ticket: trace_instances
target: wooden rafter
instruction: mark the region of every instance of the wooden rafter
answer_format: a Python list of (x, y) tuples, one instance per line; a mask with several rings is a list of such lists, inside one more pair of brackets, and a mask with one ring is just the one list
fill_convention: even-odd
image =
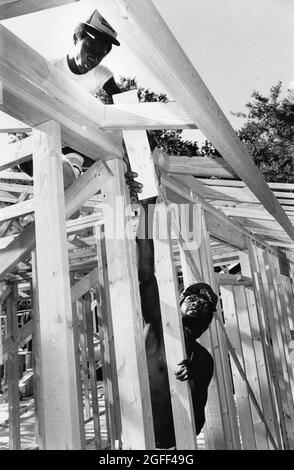
[(60, 6), (75, 2), (80, 0), (27, 0), (26, 0), (1, 0), (0, 5), (0, 20), (10, 19), (9, 18), (32, 13), (43, 10)]

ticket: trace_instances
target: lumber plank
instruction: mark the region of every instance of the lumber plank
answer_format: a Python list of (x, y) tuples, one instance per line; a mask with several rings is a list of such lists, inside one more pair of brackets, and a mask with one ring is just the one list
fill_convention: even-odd
[(34, 352), (33, 357), (33, 378), (34, 396), (35, 418), (35, 427), (36, 443), (41, 450), (45, 447), (44, 438), (45, 433), (44, 424), (44, 408), (43, 399), (44, 399), (41, 386), (41, 363), (40, 359), (41, 355), (40, 343), (41, 339), (40, 332), (40, 315), (38, 297), (38, 289), (37, 270), (36, 253), (34, 249), (31, 254), (32, 275), (31, 292), (31, 300), (32, 304), (31, 313), (33, 324), (33, 348)]
[(98, 323), (100, 335), (100, 345), (102, 356), (103, 378), (105, 390), (106, 412), (107, 424), (111, 449), (121, 446), (121, 434), (122, 428), (120, 407), (118, 382), (115, 350), (111, 309), (108, 272), (107, 269), (107, 263), (105, 239), (102, 233), (102, 227), (98, 225), (94, 230), (97, 246), (98, 276), (99, 277), (97, 285), (96, 295), (99, 300), (99, 304), (100, 308), (97, 309)]
[(87, 341), (88, 351), (89, 370), (90, 380), (91, 400), (93, 417), (94, 429), (94, 436), (95, 447), (97, 450), (102, 448), (102, 440), (100, 423), (99, 416), (99, 405), (97, 388), (96, 371), (95, 357), (93, 335), (93, 327), (91, 305), (91, 294), (89, 291), (85, 296), (84, 305), (85, 303), (85, 329)]
[[(222, 158), (198, 157), (176, 156), (164, 155), (163, 153), (156, 155), (155, 163), (163, 167), (167, 173), (176, 174), (185, 174), (194, 175), (198, 177), (209, 177), (216, 176), (220, 178), (236, 178), (237, 174), (233, 171), (228, 163)], [(201, 182), (206, 183), (206, 179)]]
[[(181, 181), (185, 181), (187, 186), (194, 191), (199, 195), (206, 199), (216, 199), (232, 201), (232, 200), (238, 202), (238, 199), (225, 194), (224, 191), (219, 191), (208, 187), (197, 179), (187, 175), (192, 173), (186, 172), (180, 176)], [(161, 168), (163, 169), (166, 174), (170, 173), (165, 162), (166, 159), (169, 158), (165, 153), (157, 148), (155, 148), (152, 154), (154, 162)], [(173, 174), (174, 178), (179, 178), (179, 174)], [(186, 157), (188, 160), (192, 158)]]
[[(122, 132), (129, 160), (132, 170), (138, 173), (139, 181), (143, 184), (142, 193), (138, 194), (139, 199), (145, 199), (150, 197), (157, 196), (158, 193), (156, 179), (154, 165), (150, 148), (146, 132), (145, 130), (123, 130)], [(137, 103), (138, 101), (137, 90), (132, 90), (127, 92), (114, 95), (113, 99), (115, 103)]]
[(0, 191), (0, 201), (3, 202), (12, 203), (12, 204), (17, 202), (17, 198), (13, 195), (8, 192), (4, 191)]
[(86, 336), (85, 327), (85, 307), (83, 298), (76, 302), (77, 322), (79, 337), (80, 364), (81, 372), (82, 385), (83, 395), (83, 412), (85, 420), (89, 420), (91, 417), (90, 400), (89, 387), (88, 362), (87, 340)]
[(39, 11), (60, 6), (68, 4), (73, 3), (80, 0), (38, 0), (37, 2), (34, 0), (2, 0), (0, 3), (0, 20), (3, 20), (22, 15), (30, 14)]
[(35, 200), (32, 199), (25, 201), (7, 206), (1, 209), (0, 210), (0, 223), (3, 222), (20, 217), (24, 216), (33, 212), (34, 212), (34, 201)]
[[(160, 103), (162, 102), (142, 103), (128, 102), (122, 103), (115, 100), (113, 105), (107, 105), (105, 108), (105, 113), (103, 125), (103, 129), (107, 130), (111, 129), (116, 130), (141, 130), (164, 129), (194, 129), (198, 127), (189, 119), (178, 105), (174, 102)], [(114, 95), (115, 99), (118, 95)]]
[(27, 182), (32, 181), (32, 178), (26, 174), (22, 172), (18, 172), (9, 170), (2, 170), (4, 171), (0, 171), (0, 179), (3, 180), (14, 181), (12, 182), (19, 181), (25, 181)]
[[(143, 327), (135, 253), (135, 243), (130, 214), (126, 214), (126, 208), (129, 204), (129, 196), (124, 177), (125, 167), (121, 160), (117, 159), (109, 162), (110, 168), (115, 175), (115, 179), (109, 179), (102, 188), (105, 195), (105, 202), (112, 210), (105, 210), (105, 239), (108, 268), (108, 276), (113, 328), (116, 356), (120, 397), (123, 443), (123, 449), (155, 449), (155, 444), (151, 404), (145, 347), (143, 336)], [(120, 201), (120, 207), (117, 209), (117, 196)], [(115, 220), (115, 231), (113, 230)]]
[(292, 239), (294, 239), (294, 228), (278, 202), (268, 187), (263, 177), (255, 165), (252, 159), (221, 109), (195, 69), (195, 65), (189, 59), (158, 12), (152, 1), (148, 0), (142, 0), (138, 2), (134, 0), (116, 0), (110, 3), (102, 0), (92, 0), (91, 2), (120, 34), (121, 38), (132, 51), (153, 73), (162, 83), (166, 89), (213, 145), (269, 212), (282, 226)]
[(12, 341), (12, 345), (7, 354), (7, 370), (8, 392), (9, 429), (9, 448), (15, 450), (21, 450), (20, 429), (19, 391), (19, 372), (18, 355), (17, 334), (17, 284), (13, 284), (11, 293), (8, 299), (7, 326), (7, 333)]
[[(26, 199), (27, 195), (29, 194), (33, 194), (33, 186), (24, 184), (9, 183), (5, 182), (0, 182), (0, 190), (9, 191), (11, 192), (22, 193), (23, 197), (22, 195), (23, 200)], [(19, 199), (18, 202), (21, 202)]]
[(41, 125), (33, 131), (33, 148), (35, 208), (36, 253), (37, 261), (38, 296), (40, 315), (40, 346), (41, 378), (44, 412), (44, 448), (49, 450), (58, 449), (63, 450), (68, 449), (77, 450), (82, 448), (82, 431), (80, 426), (81, 404), (78, 399), (78, 376), (79, 364), (76, 360), (73, 329), (73, 323), (70, 294), (69, 270), (66, 246), (65, 208), (64, 197), (62, 164), (60, 151), (61, 147), (60, 127), (56, 122), (50, 121)]
[[(222, 207), (221, 210), (227, 215), (233, 217), (243, 217), (252, 219), (273, 220), (274, 222), (275, 218), (274, 217), (262, 208), (260, 209), (251, 209), (251, 210), (235, 207), (237, 208), (232, 208)], [(290, 221), (294, 222), (294, 218), (293, 213), (292, 211), (287, 211), (285, 212), (288, 216)]]
[[(165, 347), (172, 406), (176, 441), (176, 448), (180, 450), (197, 448), (196, 434), (191, 393), (188, 382), (181, 382), (176, 379), (174, 372), (176, 365), (182, 360), (186, 358), (186, 353), (184, 336), (182, 326), (182, 321), (179, 308), (179, 301), (177, 289), (177, 281), (175, 269), (173, 262), (170, 235), (170, 226), (167, 220), (167, 208), (163, 202), (157, 202), (154, 220), (158, 217), (158, 226), (154, 225), (154, 251), (156, 276), (158, 284), (163, 334)], [(167, 227), (167, 234), (163, 234), (162, 227)]]
[[(220, 326), (222, 322), (222, 315), (220, 309), (220, 302), (218, 302), (217, 311), (209, 329), (210, 330), (212, 350), (214, 358), (214, 363), (218, 393), (218, 397), (223, 427), (224, 439), (219, 448), (232, 449), (237, 450), (241, 448), (240, 437), (238, 427), (236, 409), (234, 405), (234, 401), (230, 366), (228, 358), (228, 346), (223, 332)], [(203, 281), (209, 284), (216, 293), (219, 294), (218, 287), (214, 275), (214, 270), (210, 242), (210, 236), (206, 224), (206, 213), (203, 207), (201, 219), (201, 243), (199, 251), (202, 269)], [(204, 345), (209, 344), (207, 336), (199, 341)], [(218, 436), (218, 440), (221, 441), (221, 436)]]

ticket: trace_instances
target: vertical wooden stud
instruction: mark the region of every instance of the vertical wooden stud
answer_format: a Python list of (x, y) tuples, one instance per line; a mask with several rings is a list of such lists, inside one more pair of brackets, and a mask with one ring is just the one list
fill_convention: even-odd
[(71, 302), (65, 219), (65, 212), (61, 150), (60, 127), (53, 121), (49, 121), (33, 130), (34, 193), (35, 197), (36, 245), (38, 272), (38, 291), (40, 315), (40, 336), (41, 385), (43, 397), (44, 415), (44, 441), (46, 449), (81, 449), (82, 441), (80, 422), (80, 404), (78, 398), (78, 386), (77, 381), (79, 364), (76, 363)]
[(7, 355), (7, 370), (8, 392), (9, 427), (9, 445), (10, 449), (17, 450), (21, 450), (20, 427), (19, 393), (19, 373), (18, 356), (17, 333), (17, 310), (18, 288), (16, 282), (12, 286), (12, 291), (7, 301), (7, 334), (12, 340), (12, 346)]
[[(117, 159), (109, 161), (109, 166), (115, 177), (106, 181), (102, 188), (105, 196), (105, 203), (110, 210), (105, 210), (105, 239), (108, 267), (108, 277), (116, 357), (121, 410), (123, 442), (123, 449), (151, 449), (155, 447), (152, 412), (145, 348), (143, 336), (143, 325), (136, 264), (135, 243), (133, 231), (131, 214), (126, 212), (129, 202), (129, 195), (125, 183), (124, 174), (126, 170), (122, 161)], [(115, 233), (112, 231), (115, 225)]]
[[(173, 262), (170, 235), (170, 225), (168, 222), (167, 208), (163, 202), (159, 202), (156, 206), (155, 219), (158, 215), (158, 227), (154, 223), (154, 239), (155, 261), (156, 274), (159, 291), (163, 333), (165, 346), (167, 366), (168, 370), (175, 431), (177, 449), (193, 449), (197, 448), (195, 425), (191, 393), (187, 382), (181, 382), (176, 379), (174, 372), (178, 363), (186, 357), (185, 342), (182, 327), (182, 321), (179, 309), (179, 303), (176, 274)], [(167, 232), (165, 238), (161, 237), (159, 239), (156, 228), (160, 228), (159, 232), (162, 234), (162, 227), (167, 227)]]

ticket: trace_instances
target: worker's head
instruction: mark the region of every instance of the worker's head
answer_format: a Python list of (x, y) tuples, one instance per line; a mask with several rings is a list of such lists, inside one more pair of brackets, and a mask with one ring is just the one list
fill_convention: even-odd
[(180, 297), (180, 305), (182, 316), (183, 326), (188, 328), (192, 331), (196, 338), (200, 337), (203, 332), (207, 329), (212, 320), (218, 300), (217, 296), (209, 285), (204, 283), (197, 283), (190, 286), (183, 291)]
[(72, 54), (72, 58), (76, 64), (77, 73), (83, 74), (88, 72), (98, 65), (111, 50), (113, 44), (118, 46), (121, 44), (116, 40), (117, 34), (105, 19), (95, 10), (85, 22), (79, 23), (75, 29), (73, 37), (74, 47)]

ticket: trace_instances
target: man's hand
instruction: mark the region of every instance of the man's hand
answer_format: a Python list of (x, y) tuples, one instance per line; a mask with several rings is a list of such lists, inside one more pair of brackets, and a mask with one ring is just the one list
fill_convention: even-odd
[(191, 373), (191, 362), (189, 359), (185, 359), (178, 364), (181, 367), (176, 371), (175, 372), (176, 378), (181, 381), (185, 381), (186, 380), (190, 377)]
[(126, 183), (129, 187), (131, 202), (137, 202), (138, 200), (138, 193), (142, 192), (143, 185), (133, 179), (138, 177), (137, 173), (132, 171), (128, 171), (125, 173)]

